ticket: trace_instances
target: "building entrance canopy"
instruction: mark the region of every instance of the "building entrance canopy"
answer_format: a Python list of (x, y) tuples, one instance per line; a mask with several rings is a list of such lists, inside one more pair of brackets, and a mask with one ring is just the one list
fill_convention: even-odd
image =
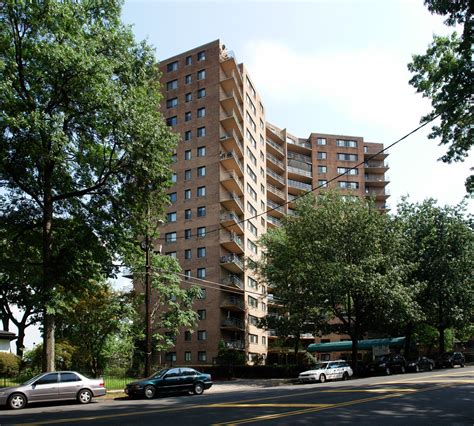
[[(398, 337), (394, 338), (368, 339), (358, 341), (358, 348), (363, 350), (372, 349), (375, 347), (385, 346), (392, 347), (402, 347), (405, 343), (405, 337)], [(348, 351), (352, 350), (352, 341), (339, 341), (341, 342), (318, 343), (310, 344), (307, 349), (310, 352), (325, 352)]]

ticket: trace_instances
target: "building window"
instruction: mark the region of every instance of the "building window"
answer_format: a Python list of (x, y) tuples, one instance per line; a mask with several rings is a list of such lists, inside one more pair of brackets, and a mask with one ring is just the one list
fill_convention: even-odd
[(260, 128), (263, 132), (264, 128), (264, 123), (260, 118), (259, 123)]
[(174, 79), (176, 80), (174, 80), (167, 82), (166, 86), (167, 90), (173, 90), (178, 88), (178, 80)]
[(187, 261), (188, 260), (192, 258), (192, 250), (190, 249), (185, 249), (184, 253), (184, 257)]
[(185, 63), (187, 65), (191, 65), (192, 63), (192, 56), (190, 55), (188, 56), (186, 56)]
[(204, 279), (206, 276), (206, 268), (198, 268), (197, 271), (197, 277), (201, 279)]
[(184, 192), (184, 199), (187, 200), (191, 199), (191, 189), (185, 189)]
[(317, 155), (317, 159), (326, 159), (327, 157), (327, 153), (325, 152), (319, 152), (318, 150)]
[(207, 356), (206, 351), (198, 351), (198, 360), (202, 362), (208, 361), (207, 360)]
[(191, 274), (191, 270), (187, 269), (189, 270), (185, 270), (184, 272), (185, 278), (187, 280), (192, 276)]
[(200, 147), (198, 147), (197, 150), (197, 157), (204, 157), (206, 154), (206, 147), (204, 146)]
[(358, 156), (359, 155), (355, 154), (337, 153), (337, 159), (343, 161), (356, 161), (358, 160)]
[(167, 352), (166, 355), (166, 361), (172, 362), (176, 362), (177, 359), (176, 352)]
[(253, 96), (254, 97), (256, 96), (256, 92), (251, 82), (250, 81), (250, 80), (247, 75), (246, 80), (247, 85)]
[(186, 150), (185, 153), (184, 159), (186, 160), (190, 160), (192, 156), (191, 154), (191, 150)]
[(206, 53), (205, 51), (201, 51), (197, 53), (197, 59), (198, 61), (202, 61), (206, 59)]
[(247, 145), (246, 149), (246, 153), (248, 157), (249, 157), (252, 162), (255, 167), (256, 165), (256, 158), (255, 156), (249, 148)]
[(342, 189), (358, 189), (359, 187), (359, 186), (358, 182), (343, 181), (339, 181), (338, 183), (338, 187)]
[(318, 172), (319, 174), (323, 174), (327, 173), (327, 166), (318, 166)]
[(173, 108), (177, 106), (178, 102), (178, 98), (175, 97), (167, 100), (167, 108)]
[(258, 344), (258, 336), (254, 334), (249, 334), (249, 343), (256, 344)]
[(256, 175), (249, 165), (247, 165), (247, 172), (248, 174), (255, 183), (257, 181), (257, 177)]
[(204, 70), (199, 70), (197, 73), (197, 79), (198, 81), (201, 80), (205, 79), (206, 75), (206, 70), (202, 69)]
[(256, 280), (249, 276), (247, 280), (249, 288), (256, 290), (258, 289), (258, 284)]
[(186, 112), (185, 112), (184, 116), (185, 120), (185, 122), (190, 121), (192, 119), (192, 115), (190, 111)]
[(207, 339), (207, 334), (206, 330), (198, 330), (197, 336), (197, 340), (200, 341), (208, 340)]
[(184, 358), (185, 356), (185, 362), (189, 362), (192, 361), (191, 352), (189, 351), (185, 351)]
[(202, 309), (197, 311), (199, 321), (200, 320), (206, 320), (206, 310), (204, 309)]
[(327, 187), (328, 185), (327, 180), (318, 180), (318, 186), (321, 187)]
[(205, 117), (205, 112), (206, 114), (205, 107), (201, 107), (203, 108), (198, 108), (197, 112), (197, 116), (198, 118), (202, 118)]
[(261, 193), (264, 194), (265, 194), (265, 187), (262, 183), (260, 187), (261, 187)]
[(317, 145), (318, 145), (322, 146), (327, 144), (327, 142), (325, 138), (317, 138)]
[(197, 168), (197, 176), (200, 177), (204, 177), (206, 174), (206, 166), (201, 166)]
[(175, 62), (169, 63), (167, 65), (167, 72), (175, 71), (178, 70), (178, 61), (173, 61)]
[(336, 146), (341, 147), (352, 148), (356, 148), (357, 146), (357, 142), (354, 140), (343, 140), (340, 139), (336, 140)]
[(262, 336), (262, 345), (266, 346), (266, 336)]
[(169, 200), (172, 204), (173, 203), (177, 201), (177, 193), (175, 192), (168, 194), (169, 198)]
[(177, 174), (178, 173), (174, 172), (173, 171), (171, 179), (172, 183), (176, 183), (177, 181)]
[(165, 234), (165, 241), (168, 242), (176, 242), (176, 232), (169, 232)]
[(192, 101), (192, 93), (190, 92), (188, 93), (186, 93), (185, 96), (185, 102), (189, 102)]
[(192, 176), (191, 171), (191, 169), (187, 169), (186, 171), (185, 169), (184, 176), (184, 180), (187, 181), (191, 180)]
[(247, 202), (247, 211), (253, 216), (255, 216), (257, 213), (257, 211), (250, 202)]
[(206, 89), (204, 88), (202, 88), (197, 91), (197, 98), (200, 99), (205, 97), (206, 95)]
[(252, 240), (247, 239), (247, 247), (252, 253), (257, 254), (257, 245), (251, 241)]
[(201, 206), (197, 208), (197, 217), (202, 217), (206, 216), (206, 208), (205, 206)]
[(202, 299), (200, 300), (206, 299), (207, 295), (206, 289), (205, 288), (201, 288), (199, 293), (197, 297), (199, 298), (197, 299)]
[(189, 74), (185, 76), (185, 84), (190, 84), (192, 81), (192, 76), (193, 75)]
[(197, 256), (198, 258), (202, 258), (206, 257), (206, 247), (198, 247), (197, 252)]
[(204, 137), (206, 134), (206, 128), (204, 127), (199, 127), (197, 130), (197, 136), (200, 137)]
[(257, 194), (255, 190), (253, 189), (249, 183), (247, 183), (247, 192), (256, 202), (257, 198)]
[(247, 112), (246, 116), (246, 120), (249, 124), (255, 133), (256, 131), (256, 125), (249, 113)]
[(166, 252), (166, 255), (176, 259), (177, 257), (177, 252), (175, 251), (171, 251), (173, 252)]
[(204, 186), (202, 186), (197, 188), (197, 197), (204, 197), (206, 194), (206, 187)]
[(166, 119), (166, 124), (169, 126), (173, 126), (177, 125), (177, 116), (173, 116)]
[(254, 138), (248, 129), (246, 131), (246, 135), (247, 139), (251, 142), (252, 147), (255, 148), (257, 147), (257, 144)]
[(177, 161), (177, 155), (178, 154), (174, 153), (171, 158), (172, 163), (176, 163)]
[(177, 218), (177, 214), (176, 212), (172, 212), (167, 214), (167, 222), (176, 222)]
[(188, 141), (192, 139), (192, 132), (193, 131), (189, 130), (185, 132), (185, 141)]
[(185, 209), (185, 219), (191, 219), (192, 217), (192, 213), (191, 209)]
[(358, 169), (354, 168), (337, 167), (337, 173), (340, 174), (354, 175), (358, 175)]
[(249, 322), (250, 324), (254, 326), (258, 326), (258, 318), (252, 315), (250, 315), (248, 316)]
[(201, 238), (205, 237), (206, 233), (206, 227), (198, 227), (197, 230), (197, 237)]
[(247, 229), (255, 236), (257, 236), (257, 229), (255, 225), (254, 225), (249, 221), (247, 221)]
[(191, 239), (192, 235), (192, 233), (191, 229), (185, 229), (184, 234), (184, 238), (187, 240)]

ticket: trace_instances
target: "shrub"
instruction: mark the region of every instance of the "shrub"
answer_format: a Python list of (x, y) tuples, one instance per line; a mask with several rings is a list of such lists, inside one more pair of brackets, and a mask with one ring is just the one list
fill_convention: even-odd
[(7, 352), (0, 352), (0, 374), (4, 376), (10, 377), (18, 375), (21, 359), (14, 354)]

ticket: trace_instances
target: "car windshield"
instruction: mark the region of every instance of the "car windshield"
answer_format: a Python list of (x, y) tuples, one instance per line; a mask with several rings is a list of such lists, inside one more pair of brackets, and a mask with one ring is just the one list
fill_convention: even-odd
[(39, 378), (44, 375), (44, 373), (40, 373), (42, 374), (37, 375), (23, 383), (22, 385), (29, 385), (31, 384)]
[(386, 355), (380, 355), (382, 356), (378, 356), (374, 359), (378, 362), (382, 362), (389, 361), (390, 357)]
[(450, 353), (448, 352), (449, 353), (445, 353), (441, 356), (444, 358), (448, 358), (452, 356), (453, 354), (454, 353)]
[(160, 370), (148, 378), (148, 379), (152, 379), (161, 377), (170, 369), (163, 369), (161, 370)]
[(326, 369), (328, 364), (329, 363), (318, 363), (314, 365), (313, 369)]

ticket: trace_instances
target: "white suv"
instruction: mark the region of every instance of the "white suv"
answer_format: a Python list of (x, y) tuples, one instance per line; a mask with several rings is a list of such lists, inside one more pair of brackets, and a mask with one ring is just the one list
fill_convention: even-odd
[(298, 379), (300, 383), (316, 382), (317, 381), (323, 383), (327, 380), (338, 379), (347, 380), (353, 376), (353, 371), (346, 361), (342, 360), (323, 362), (316, 364), (312, 370), (305, 371), (299, 374)]

